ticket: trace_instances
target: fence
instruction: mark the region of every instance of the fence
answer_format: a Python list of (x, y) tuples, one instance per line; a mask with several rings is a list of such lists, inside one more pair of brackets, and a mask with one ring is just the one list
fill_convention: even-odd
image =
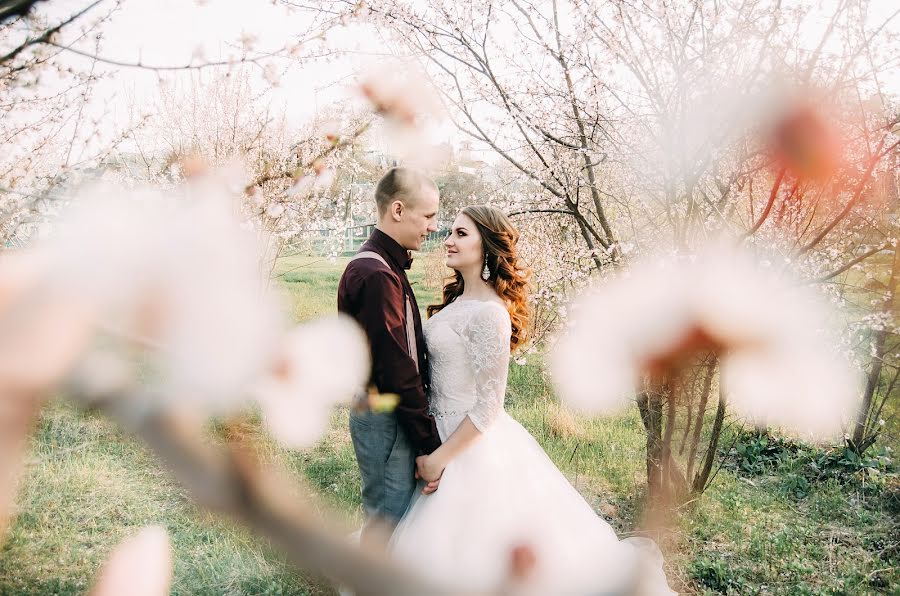
[[(343, 230), (318, 230), (312, 240), (312, 253), (319, 255), (329, 255), (340, 245), (338, 252), (341, 256), (351, 256), (357, 252), (361, 246), (370, 236), (376, 227), (374, 222), (360, 225), (348, 227)], [(441, 229), (428, 235), (423, 245), (422, 251), (429, 251), (440, 245), (449, 233), (449, 229)], [(339, 240), (338, 234), (343, 234)]]

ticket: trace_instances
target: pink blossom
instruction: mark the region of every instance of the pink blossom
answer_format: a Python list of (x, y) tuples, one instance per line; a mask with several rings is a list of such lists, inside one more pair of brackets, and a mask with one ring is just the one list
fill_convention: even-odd
[(343, 316), (321, 319), (296, 327), (285, 336), (276, 359), (278, 363), (275, 370), (256, 384), (253, 392), (263, 411), (267, 426), (278, 440), (286, 446), (300, 448), (308, 446), (317, 440), (327, 430), (332, 408), (338, 403), (347, 402), (363, 389), (370, 373), (370, 358), (368, 344), (362, 331), (353, 319)]
[(169, 538), (165, 530), (159, 526), (144, 527), (140, 532), (124, 541), (117, 546), (105, 563), (91, 592), (92, 596), (117, 596), (121, 594), (127, 594), (135, 596), (163, 596), (169, 593), (172, 579), (173, 560)]
[(713, 349), (720, 355), (724, 395), (737, 414), (755, 422), (780, 426), (804, 436), (821, 437), (838, 433), (854, 410), (860, 391), (858, 374), (841, 351), (827, 308), (815, 293), (791, 281), (786, 274), (760, 268), (749, 255), (716, 245), (695, 257), (639, 263), (621, 275), (585, 293), (572, 307), (572, 322), (558, 342), (551, 358), (553, 380), (562, 398), (579, 409), (602, 413), (621, 407), (638, 390), (643, 375), (665, 369), (671, 372), (694, 349)]
[(266, 367), (274, 342), (283, 326), (278, 298), (264, 290), (257, 237), (242, 228), (236, 214), (238, 197), (229, 195), (225, 186), (201, 179), (169, 194), (148, 189), (127, 190), (110, 186), (87, 187), (61, 219), (45, 250), (49, 259), (47, 292), (77, 298), (99, 314), (99, 327), (124, 345), (134, 344), (147, 351), (158, 374), (153, 376), (165, 394), (181, 399), (188, 394), (210, 406), (226, 407), (241, 395), (240, 390)]

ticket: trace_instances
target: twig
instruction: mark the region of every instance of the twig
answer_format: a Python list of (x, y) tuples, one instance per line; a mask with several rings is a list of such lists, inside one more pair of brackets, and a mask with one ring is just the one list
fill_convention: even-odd
[(810, 283), (819, 283), (827, 281), (846, 271), (857, 264), (881, 251), (886, 250), (892, 246), (888, 243), (870, 250), (855, 258), (836, 270), (830, 273), (811, 281)]
[(101, 2), (103, 0), (96, 0), (83, 9), (57, 25), (47, 30), (39, 36), (28, 40), (4, 56), (0, 57), (0, 66), (11, 60), (27, 48), (33, 45), (43, 43), (51, 45), (56, 45), (51, 40), (53, 36), (65, 26), (75, 21)]
[(296, 176), (296, 172), (310, 169), (316, 161), (327, 157), (339, 149), (352, 144), (356, 140), (364, 134), (371, 126), (373, 120), (368, 120), (361, 125), (349, 135), (342, 137), (331, 144), (316, 156), (300, 166), (290, 171), (282, 171), (275, 173), (271, 173), (263, 174), (246, 186), (245, 191), (247, 194), (255, 187), (272, 180), (292, 177)]

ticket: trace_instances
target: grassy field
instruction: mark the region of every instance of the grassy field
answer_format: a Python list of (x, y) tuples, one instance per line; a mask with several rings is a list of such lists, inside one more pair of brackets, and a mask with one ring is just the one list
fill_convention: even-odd
[[(147, 523), (167, 527), (175, 547), (175, 594), (333, 594), (327, 584), (295, 573), (276, 555), (242, 530), (198, 512), (160, 467), (152, 455), (101, 417), (83, 414), (63, 402), (46, 405), (34, 436), (18, 503), (18, 515), (0, 552), (0, 594), (76, 594), (84, 592), (114, 543)], [(769, 447), (752, 459), (737, 459), (721, 470), (708, 493), (683, 508), (673, 530), (660, 537), (673, 586), (682, 591), (699, 593), (830, 594), (898, 593), (900, 589), (900, 486), (885, 457), (859, 474), (827, 476), (807, 483), (809, 461), (779, 459)], [(611, 419), (589, 420), (571, 415), (555, 403), (537, 361), (511, 367), (507, 407), (512, 415), (528, 428), (591, 504), (623, 535), (633, 531), (640, 518), (644, 475), (642, 426), (635, 411)], [(284, 451), (259, 435), (264, 456), (294, 471), (322, 494), (324, 501), (342, 513), (350, 524), (360, 523), (358, 476), (348, 434), (346, 410), (334, 413), (331, 431), (316, 447), (304, 452)], [(334, 310), (337, 281), (346, 261), (295, 257), (284, 259), (277, 270), (299, 321)], [(421, 258), (410, 273), (422, 306), (436, 297), (436, 289), (425, 288)]]

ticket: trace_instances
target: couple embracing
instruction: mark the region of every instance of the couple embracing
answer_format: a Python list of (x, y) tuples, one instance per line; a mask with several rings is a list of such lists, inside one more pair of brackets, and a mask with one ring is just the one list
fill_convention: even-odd
[(503, 410), (510, 353), (523, 343), (528, 324), (527, 281), (529, 270), (517, 258), (518, 233), (501, 210), (486, 206), (468, 206), (458, 214), (444, 243), (447, 266), (456, 272), (444, 286), (442, 303), (427, 307), (428, 319), (424, 326), (406, 272), (411, 265), (410, 251), (419, 250), (428, 234), (436, 231), (440, 196), (434, 182), (418, 171), (401, 167), (390, 170), (378, 183), (375, 194), (379, 218), (375, 231), (348, 265), (339, 285), (338, 308), (361, 323), (372, 347), (372, 383), (380, 393), (397, 393), (400, 402), (391, 413), (351, 412), (350, 431), (362, 479), (362, 501), (367, 520), (360, 537), (365, 542), (387, 545), (391, 557), (437, 583), (465, 591), (486, 592), (515, 587), (520, 593), (549, 594), (642, 593), (669, 594), (658, 549), (646, 539), (619, 540), (610, 526), (590, 508), (527, 431)]

